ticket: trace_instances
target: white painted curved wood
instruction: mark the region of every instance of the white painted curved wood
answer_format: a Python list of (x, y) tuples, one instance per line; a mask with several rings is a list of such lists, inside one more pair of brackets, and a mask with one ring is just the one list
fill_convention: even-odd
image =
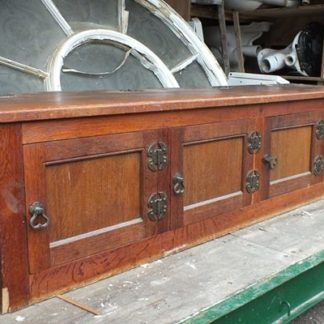
[(164, 88), (179, 88), (179, 85), (172, 73), (161, 60), (161, 59), (148, 48), (141, 43), (127, 35), (114, 31), (102, 29), (95, 29), (91, 30), (88, 30), (75, 34), (68, 38), (66, 42), (62, 45), (54, 55), (49, 65), (49, 72), (50, 76), (47, 80), (47, 87), (48, 91), (61, 91), (61, 72), (64, 62), (65, 57), (76, 48), (90, 42), (95, 41), (107, 42), (114, 43), (129, 47), (131, 49), (131, 54), (138, 59), (140, 63), (148, 69), (153, 71), (153, 72), (159, 80)]

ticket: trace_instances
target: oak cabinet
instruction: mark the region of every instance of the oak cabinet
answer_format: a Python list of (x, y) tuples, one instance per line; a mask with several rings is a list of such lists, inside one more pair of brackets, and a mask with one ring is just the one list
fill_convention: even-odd
[(41, 95), (0, 99), (0, 158), (1, 163), (0, 192), (2, 196), (0, 222), (0, 285), (3, 291), (8, 292), (7, 299), (0, 295), (0, 303), (3, 313), (69, 289), (116, 273), (230, 232), (324, 196), (324, 90), (320, 88), (270, 87), (231, 89), (182, 90), (80, 94), (50, 93)]
[[(251, 205), (261, 191), (266, 199), (323, 182), (323, 143), (320, 126), (324, 113), (302, 113), (267, 118), (264, 131), (259, 128), (255, 119), (242, 119), (172, 128), (79, 138), (72, 134), (69, 139), (26, 144), (23, 149), (25, 171), (26, 209), (28, 228), (29, 270), (34, 273), (105, 251), (114, 250), (159, 234), (222, 215)], [(35, 216), (31, 209), (35, 204), (41, 206), (43, 214)]]

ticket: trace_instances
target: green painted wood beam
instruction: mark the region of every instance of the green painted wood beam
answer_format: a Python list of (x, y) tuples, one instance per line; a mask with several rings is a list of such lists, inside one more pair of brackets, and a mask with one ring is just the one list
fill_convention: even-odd
[(302, 261), (292, 265), (271, 277), (256, 283), (236, 293), (225, 300), (202, 311), (181, 322), (184, 324), (196, 324), (217, 323), (221, 324), (232, 323), (249, 324), (254, 323), (265, 324), (278, 322), (283, 323), (287, 323), (324, 299), (324, 251), (320, 252)]

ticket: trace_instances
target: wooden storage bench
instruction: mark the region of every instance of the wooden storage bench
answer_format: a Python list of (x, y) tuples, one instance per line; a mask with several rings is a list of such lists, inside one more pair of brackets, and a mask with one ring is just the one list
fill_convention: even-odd
[(324, 87), (289, 86), (285, 87), (248, 87), (201, 90), (170, 90), (130, 92), (50, 93), (0, 98), (0, 158), (1, 164), (0, 191), (1, 297), (2, 313), (66, 290), (102, 278), (164, 255), (205, 241), (319, 198), (324, 194), (323, 172), (324, 164)]

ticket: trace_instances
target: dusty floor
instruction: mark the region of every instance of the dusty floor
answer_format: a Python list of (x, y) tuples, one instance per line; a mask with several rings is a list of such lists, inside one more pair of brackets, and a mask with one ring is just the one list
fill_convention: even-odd
[(293, 324), (323, 324), (324, 322), (324, 300), (323, 302), (319, 304), (298, 318), (291, 323)]

